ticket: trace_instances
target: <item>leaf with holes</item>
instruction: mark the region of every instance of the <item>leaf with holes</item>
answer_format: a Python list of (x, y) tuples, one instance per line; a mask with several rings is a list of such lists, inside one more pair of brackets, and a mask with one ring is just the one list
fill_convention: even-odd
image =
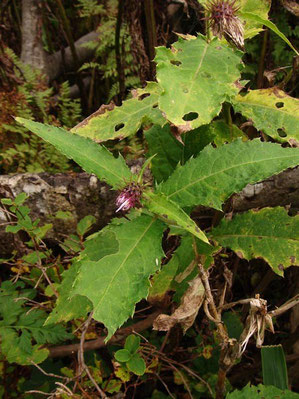
[(278, 275), (283, 275), (283, 270), (292, 265), (299, 265), (299, 215), (292, 217), (288, 216), (287, 211), (283, 208), (265, 208), (257, 212), (251, 211), (237, 215), (231, 220), (222, 220), (219, 226), (212, 230), (211, 235), (218, 243), (225, 247), (229, 247), (236, 252), (238, 256), (243, 257), (248, 260), (259, 257), (264, 259)]
[(113, 108), (115, 109), (101, 113), (97, 112), (93, 114), (71, 130), (73, 132), (79, 135), (101, 142), (117, 138), (122, 139), (136, 133), (144, 123), (155, 123), (163, 125), (165, 120), (157, 107), (158, 101), (159, 88), (157, 84), (151, 81), (146, 88), (137, 92), (137, 96), (123, 102), (122, 106)]
[(247, 118), (252, 119), (254, 126), (276, 140), (281, 141), (288, 141), (291, 139), (295, 140), (299, 142), (299, 100), (291, 97), (281, 90), (273, 88), (248, 91), (250, 92), (244, 96), (238, 95), (233, 103), (236, 111), (241, 113)]
[(175, 222), (179, 226), (204, 242), (209, 243), (208, 239), (204, 233), (188, 215), (174, 202), (170, 200), (165, 196), (161, 194), (157, 194), (149, 192), (144, 195), (146, 199), (144, 202), (148, 209), (152, 212), (162, 216), (167, 219), (171, 222)]
[(217, 148), (210, 146), (205, 147), (198, 157), (191, 159), (183, 166), (179, 166), (167, 181), (159, 185), (158, 191), (163, 193), (170, 199), (177, 203), (182, 207), (198, 205), (203, 205), (221, 210), (222, 203), (232, 194), (241, 191), (248, 183), (255, 183), (278, 173), (287, 168), (299, 165), (299, 152), (297, 148), (284, 148), (277, 144), (265, 142), (264, 143), (257, 139), (252, 141), (242, 142), (239, 138), (231, 143)]
[(158, 47), (156, 56), (157, 68), (157, 79), (162, 89), (159, 99), (159, 108), (166, 114), (166, 118), (181, 129), (187, 131), (209, 123), (221, 110), (222, 103), (235, 97), (239, 90), (235, 82), (240, 78), (241, 58), (242, 53), (222, 43), (216, 37), (209, 43), (201, 34), (197, 37), (188, 36), (187, 40), (181, 38), (169, 49), (162, 47)]
[(279, 399), (299, 399), (299, 394), (286, 389), (287, 390), (282, 390), (276, 387), (272, 386), (267, 386), (260, 384), (257, 386), (250, 386), (249, 384), (240, 391), (235, 389), (233, 392), (227, 394), (226, 399), (274, 399), (272, 398)]
[(149, 287), (149, 277), (157, 271), (163, 252), (161, 246), (161, 240), (165, 224), (149, 216), (142, 215), (132, 220), (110, 226), (108, 231), (114, 233), (116, 240), (120, 243), (118, 252), (107, 255), (97, 261), (91, 261), (87, 257), (81, 260), (82, 264), (78, 273), (70, 296), (72, 297), (76, 294), (86, 296), (93, 304), (93, 318), (105, 324), (108, 330), (107, 341), (116, 330), (133, 314), (136, 303), (147, 296)]
[(34, 133), (57, 148), (61, 153), (77, 162), (87, 173), (92, 173), (102, 180), (104, 180), (114, 188), (117, 189), (125, 185), (125, 181), (129, 181), (132, 175), (122, 156), (115, 158), (105, 147), (101, 146), (86, 138), (84, 138), (58, 127), (46, 125), (29, 120), (17, 117), (16, 120), (21, 124)]

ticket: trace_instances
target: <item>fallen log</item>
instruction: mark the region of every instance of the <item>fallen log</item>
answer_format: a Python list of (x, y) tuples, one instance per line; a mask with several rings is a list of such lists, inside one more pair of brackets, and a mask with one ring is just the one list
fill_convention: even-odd
[[(78, 221), (87, 215), (93, 215), (96, 219), (95, 229), (99, 229), (105, 226), (115, 215), (115, 200), (117, 193), (110, 189), (108, 185), (98, 180), (95, 176), (84, 173), (61, 173), (52, 175), (47, 173), (32, 174), (26, 173), (25, 174), (9, 175), (0, 176), (0, 197), (14, 197), (23, 191), (29, 196), (26, 205), (30, 208), (32, 219), (40, 218), (41, 224), (48, 223), (53, 223), (53, 228), (47, 236), (48, 242), (53, 245), (57, 245), (59, 241), (63, 241), (66, 236), (75, 233)], [(231, 200), (232, 212), (242, 212), (254, 208), (281, 206), (290, 206), (296, 211), (299, 207), (299, 167), (285, 171), (260, 183), (249, 185), (240, 193), (233, 196)], [(12, 234), (4, 233), (7, 220), (4, 212), (0, 210), (0, 257), (9, 256), (14, 248), (15, 243)], [(58, 211), (70, 212), (72, 217), (66, 220), (54, 218)], [(132, 168), (140, 168), (140, 160)]]

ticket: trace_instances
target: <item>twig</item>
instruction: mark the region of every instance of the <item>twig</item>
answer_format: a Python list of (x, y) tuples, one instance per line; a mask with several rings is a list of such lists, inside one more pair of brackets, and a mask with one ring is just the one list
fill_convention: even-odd
[(52, 393), (48, 393), (37, 390), (31, 390), (24, 392), (27, 394), (34, 394), (34, 393), (46, 396), (49, 398), (52, 398), (53, 396), (53, 394)]
[(299, 304), (299, 294), (298, 294), (278, 308), (272, 311), (268, 312), (268, 314), (272, 317), (276, 317), (280, 315), (293, 307)]
[[(162, 313), (162, 310), (157, 310), (157, 311), (148, 316), (145, 320), (140, 321), (128, 327), (122, 328), (117, 331), (108, 343), (115, 343), (120, 341), (126, 338), (130, 334), (134, 331), (136, 332), (140, 332), (150, 327), (158, 315)], [(50, 353), (49, 357), (59, 357), (68, 356), (75, 353), (79, 351), (80, 347), (80, 344), (73, 344), (69, 345), (65, 345), (53, 347), (48, 349)], [(85, 342), (83, 346), (84, 351), (97, 349), (106, 346), (105, 337), (99, 337), (99, 338)]]
[(78, 359), (79, 369), (78, 373), (80, 377), (81, 376), (83, 372), (84, 370), (100, 395), (101, 398), (106, 399), (107, 397), (106, 395), (98, 385), (97, 383), (91, 374), (88, 367), (85, 363), (84, 358), (84, 348), (85, 336), (92, 320), (93, 313), (92, 311), (87, 319), (84, 327), (81, 334), (80, 345), (78, 353)]
[(167, 385), (163, 380), (158, 374), (159, 373), (154, 373), (156, 372), (152, 373), (156, 376), (165, 388), (171, 398), (175, 399), (175, 398), (170, 391)]
[(43, 374), (50, 377), (62, 379), (67, 380), (69, 380), (69, 378), (60, 376), (52, 373), (48, 373), (44, 370), (37, 364), (31, 360), (30, 364), (31, 363), (33, 365)]

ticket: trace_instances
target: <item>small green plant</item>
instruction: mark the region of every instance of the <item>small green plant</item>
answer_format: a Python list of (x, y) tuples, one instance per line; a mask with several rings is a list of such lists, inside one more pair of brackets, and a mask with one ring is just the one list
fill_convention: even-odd
[(128, 370), (135, 374), (140, 376), (144, 374), (146, 369), (146, 365), (143, 359), (138, 352), (140, 349), (140, 339), (138, 336), (131, 334), (126, 339), (125, 343), (124, 348), (117, 351), (114, 356), (117, 361), (125, 364)]

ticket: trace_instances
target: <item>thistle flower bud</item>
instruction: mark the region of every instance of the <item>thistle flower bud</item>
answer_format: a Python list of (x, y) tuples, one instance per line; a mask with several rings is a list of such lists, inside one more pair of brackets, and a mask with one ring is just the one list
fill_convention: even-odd
[(242, 50), (244, 47), (244, 29), (242, 23), (236, 14), (239, 9), (236, 5), (236, 0), (212, 0), (206, 5), (206, 10), (208, 14), (207, 20), (212, 31), (213, 35), (218, 37), (221, 39), (223, 35), (227, 41), (231, 42), (235, 45)]
[(123, 211), (127, 211), (137, 205), (141, 205), (139, 201), (142, 194), (142, 188), (140, 184), (133, 182), (126, 187), (121, 191), (116, 200), (116, 206), (119, 208), (115, 211), (118, 212), (122, 210)]

